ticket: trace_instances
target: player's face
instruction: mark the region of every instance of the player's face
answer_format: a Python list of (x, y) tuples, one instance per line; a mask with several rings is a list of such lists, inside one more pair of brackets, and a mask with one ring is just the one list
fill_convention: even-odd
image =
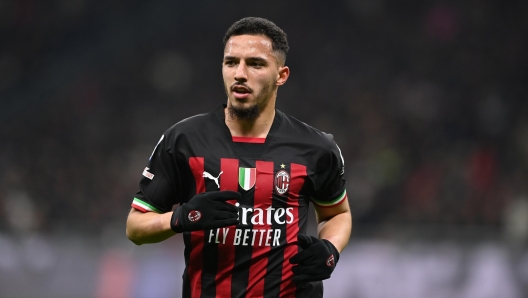
[(223, 65), (222, 70), (224, 83), (228, 97), (228, 107), (240, 110), (264, 110), (270, 102), (274, 103), (278, 86), (284, 84), (289, 74), (288, 68), (282, 65), (277, 56), (272, 49), (272, 42), (268, 37), (261, 35), (240, 35), (231, 37), (226, 44), (224, 51)]

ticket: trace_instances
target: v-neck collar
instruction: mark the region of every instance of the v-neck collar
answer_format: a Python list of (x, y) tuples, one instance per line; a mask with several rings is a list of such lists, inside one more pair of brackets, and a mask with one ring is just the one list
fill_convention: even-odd
[(264, 141), (259, 138), (246, 138), (248, 139), (237, 137), (233, 138), (229, 129), (225, 123), (225, 114), (224, 110), (227, 104), (223, 104), (214, 111), (215, 117), (219, 123), (225, 140), (229, 140), (228, 144), (235, 156), (255, 158), (258, 158), (264, 155), (280, 126), (283, 119), (283, 113), (276, 109), (275, 117), (274, 117), (272, 125)]

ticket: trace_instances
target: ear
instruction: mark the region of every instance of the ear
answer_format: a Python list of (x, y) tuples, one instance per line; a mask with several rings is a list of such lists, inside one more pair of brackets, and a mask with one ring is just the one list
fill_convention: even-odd
[(287, 80), (290, 74), (290, 72), (289, 67), (285, 66), (281, 66), (283, 67), (279, 67), (279, 71), (277, 76), (276, 85), (279, 86), (284, 85)]

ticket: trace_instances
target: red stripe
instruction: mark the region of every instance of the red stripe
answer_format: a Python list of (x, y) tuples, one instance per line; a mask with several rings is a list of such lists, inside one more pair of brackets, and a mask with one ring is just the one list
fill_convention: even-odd
[(252, 187), (254, 184), (256, 180), (255, 181), (256, 177), (256, 170), (251, 169), (249, 172), (250, 173), (250, 177), (249, 182), (250, 180), (250, 186)]
[[(218, 245), (218, 270), (216, 276), (216, 297), (231, 297), (231, 292), (232, 272), (235, 260), (235, 247), (233, 244), (236, 226), (225, 227), (230, 230), (227, 233), (225, 243), (224, 242), (223, 228), (218, 229), (218, 239), (223, 239)], [(239, 163), (238, 159), (221, 158), (221, 170), (223, 173), (220, 179), (220, 190), (227, 190), (238, 191), (238, 171)], [(234, 205), (237, 200), (229, 200), (228, 202)]]
[[(201, 279), (203, 263), (203, 257), (202, 252), (204, 244), (204, 231), (195, 231), (190, 234), (191, 241), (190, 261), (187, 268), (190, 282), (191, 297), (200, 297), (202, 288)], [(191, 157), (188, 161), (196, 183), (196, 194), (205, 192), (205, 182), (203, 177), (204, 167), (204, 157)]]
[(296, 289), (296, 285), (291, 280), (293, 276), (292, 270), (292, 266), (289, 261), (299, 250), (297, 243), (297, 235), (299, 232), (299, 216), (298, 212), (299, 204), (299, 193), (305, 181), (306, 175), (307, 177), (306, 167), (302, 165), (292, 163), (290, 166), (290, 182), (288, 194), (288, 207), (293, 207), (292, 213), (293, 215), (294, 221), (286, 225), (286, 240), (287, 244), (284, 251), (284, 260), (282, 274), (282, 279), (280, 293), (280, 297), (294, 297)]
[(136, 209), (144, 213), (148, 212), (148, 210), (141, 207), (137, 205), (133, 204), (131, 206)]
[(264, 297), (264, 285), (266, 270), (268, 263), (268, 258), (272, 243), (273, 235), (269, 234), (271, 238), (270, 242), (266, 244), (268, 233), (271, 233), (271, 225), (267, 221), (266, 209), (272, 206), (273, 178), (273, 162), (256, 161), (256, 183), (254, 197), (254, 208), (259, 208), (264, 211), (262, 224), (255, 224), (252, 229), (263, 230), (266, 232), (257, 234), (253, 248), (251, 264), (249, 271), (249, 281), (247, 289), (246, 297)]
[(261, 138), (243, 137), (239, 137), (233, 136), (232, 138), (233, 142), (253, 143), (256, 143), (261, 144), (265, 143), (266, 138)]

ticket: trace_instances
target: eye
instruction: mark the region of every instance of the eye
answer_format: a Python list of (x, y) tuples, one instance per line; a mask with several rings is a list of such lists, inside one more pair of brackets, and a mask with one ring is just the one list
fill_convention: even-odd
[(226, 60), (225, 62), (224, 60), (224, 65), (229, 66), (234, 66), (236, 64), (235, 61), (231, 60)]
[(260, 68), (264, 66), (264, 63), (260, 61), (253, 61), (255, 62), (251, 62), (249, 65), (256, 68)]

